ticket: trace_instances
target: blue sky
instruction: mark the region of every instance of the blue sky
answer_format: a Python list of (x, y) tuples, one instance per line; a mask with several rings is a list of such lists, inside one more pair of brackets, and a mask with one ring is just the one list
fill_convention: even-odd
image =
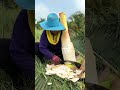
[(75, 13), (77, 11), (81, 11), (81, 13), (85, 14), (85, 0), (35, 0), (35, 17), (38, 21), (40, 18), (46, 18), (49, 13), (53, 13), (53, 12), (57, 14), (59, 14), (61, 12), (65, 12), (67, 16), (67, 17), (71, 16), (71, 14)]

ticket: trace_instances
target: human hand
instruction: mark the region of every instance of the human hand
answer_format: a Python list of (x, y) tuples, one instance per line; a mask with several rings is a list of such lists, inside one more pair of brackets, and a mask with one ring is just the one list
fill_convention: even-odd
[(81, 65), (80, 70), (85, 71), (85, 60), (84, 60)]
[(61, 61), (61, 60), (58, 56), (54, 55), (52, 59), (52, 62), (56, 65), (60, 63)]

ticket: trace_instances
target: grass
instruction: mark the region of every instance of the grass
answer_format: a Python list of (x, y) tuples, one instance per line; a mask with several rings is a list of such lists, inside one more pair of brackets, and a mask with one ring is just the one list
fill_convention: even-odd
[(4, 71), (5, 70), (0, 69), (0, 90), (18, 90), (14, 88), (13, 83), (11, 79)]

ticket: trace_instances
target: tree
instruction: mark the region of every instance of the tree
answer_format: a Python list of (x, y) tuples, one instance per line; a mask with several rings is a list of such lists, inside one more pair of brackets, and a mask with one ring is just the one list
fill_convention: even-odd
[(75, 31), (73, 32), (77, 32), (75, 33), (80, 36), (80, 38), (84, 39), (85, 31), (85, 18), (84, 14), (83, 14), (79, 11), (76, 12), (72, 15), (69, 17), (70, 21), (71, 22), (68, 22), (69, 29)]
[[(40, 20), (35, 23), (35, 27), (37, 30), (41, 30), (42, 29), (39, 24), (41, 24), (39, 23), (45, 20), (46, 19), (41, 18)], [(35, 18), (35, 20), (36, 20), (36, 19)]]
[(85, 42), (85, 18), (84, 14), (83, 14), (79, 11), (76, 12), (67, 19), (69, 19), (68, 26), (70, 33), (71, 39), (74, 45), (78, 51), (80, 51), (84, 56), (85, 52), (85, 44), (84, 46)]
[(79, 30), (83, 32), (85, 31), (85, 18), (84, 14), (83, 14), (78, 11), (71, 16), (69, 18), (71, 22), (68, 23), (69, 27), (69, 28)]

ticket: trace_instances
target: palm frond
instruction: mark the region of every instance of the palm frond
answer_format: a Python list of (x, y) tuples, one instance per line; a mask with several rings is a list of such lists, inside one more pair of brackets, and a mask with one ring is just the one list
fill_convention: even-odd
[[(92, 3), (89, 2), (89, 4), (91, 7), (92, 8), (86, 9), (87, 14), (86, 12), (86, 21), (88, 21), (86, 25), (86, 37), (88, 37), (91, 41), (93, 49), (94, 47), (95, 52), (96, 52), (102, 57), (115, 68), (120, 72), (120, 65), (118, 64), (120, 59), (120, 29), (119, 30), (120, 19), (118, 15), (119, 12), (120, 14), (119, 7), (116, 5), (118, 5), (117, 0), (109, 0), (103, 1), (100, 3), (101, 0), (98, 1), (100, 2), (95, 2), (98, 4)], [(101, 6), (105, 6), (100, 8), (99, 9), (100, 4), (101, 4)], [(98, 6), (95, 5), (99, 4)], [(93, 5), (95, 7), (92, 7)], [(94, 1), (96, 0), (91, 0)], [(109, 2), (109, 6), (108, 4)], [(116, 7), (113, 7), (114, 6)]]
[(0, 69), (0, 89), (3, 90), (18, 90), (14, 88), (12, 80), (4, 71), (5, 70)]

